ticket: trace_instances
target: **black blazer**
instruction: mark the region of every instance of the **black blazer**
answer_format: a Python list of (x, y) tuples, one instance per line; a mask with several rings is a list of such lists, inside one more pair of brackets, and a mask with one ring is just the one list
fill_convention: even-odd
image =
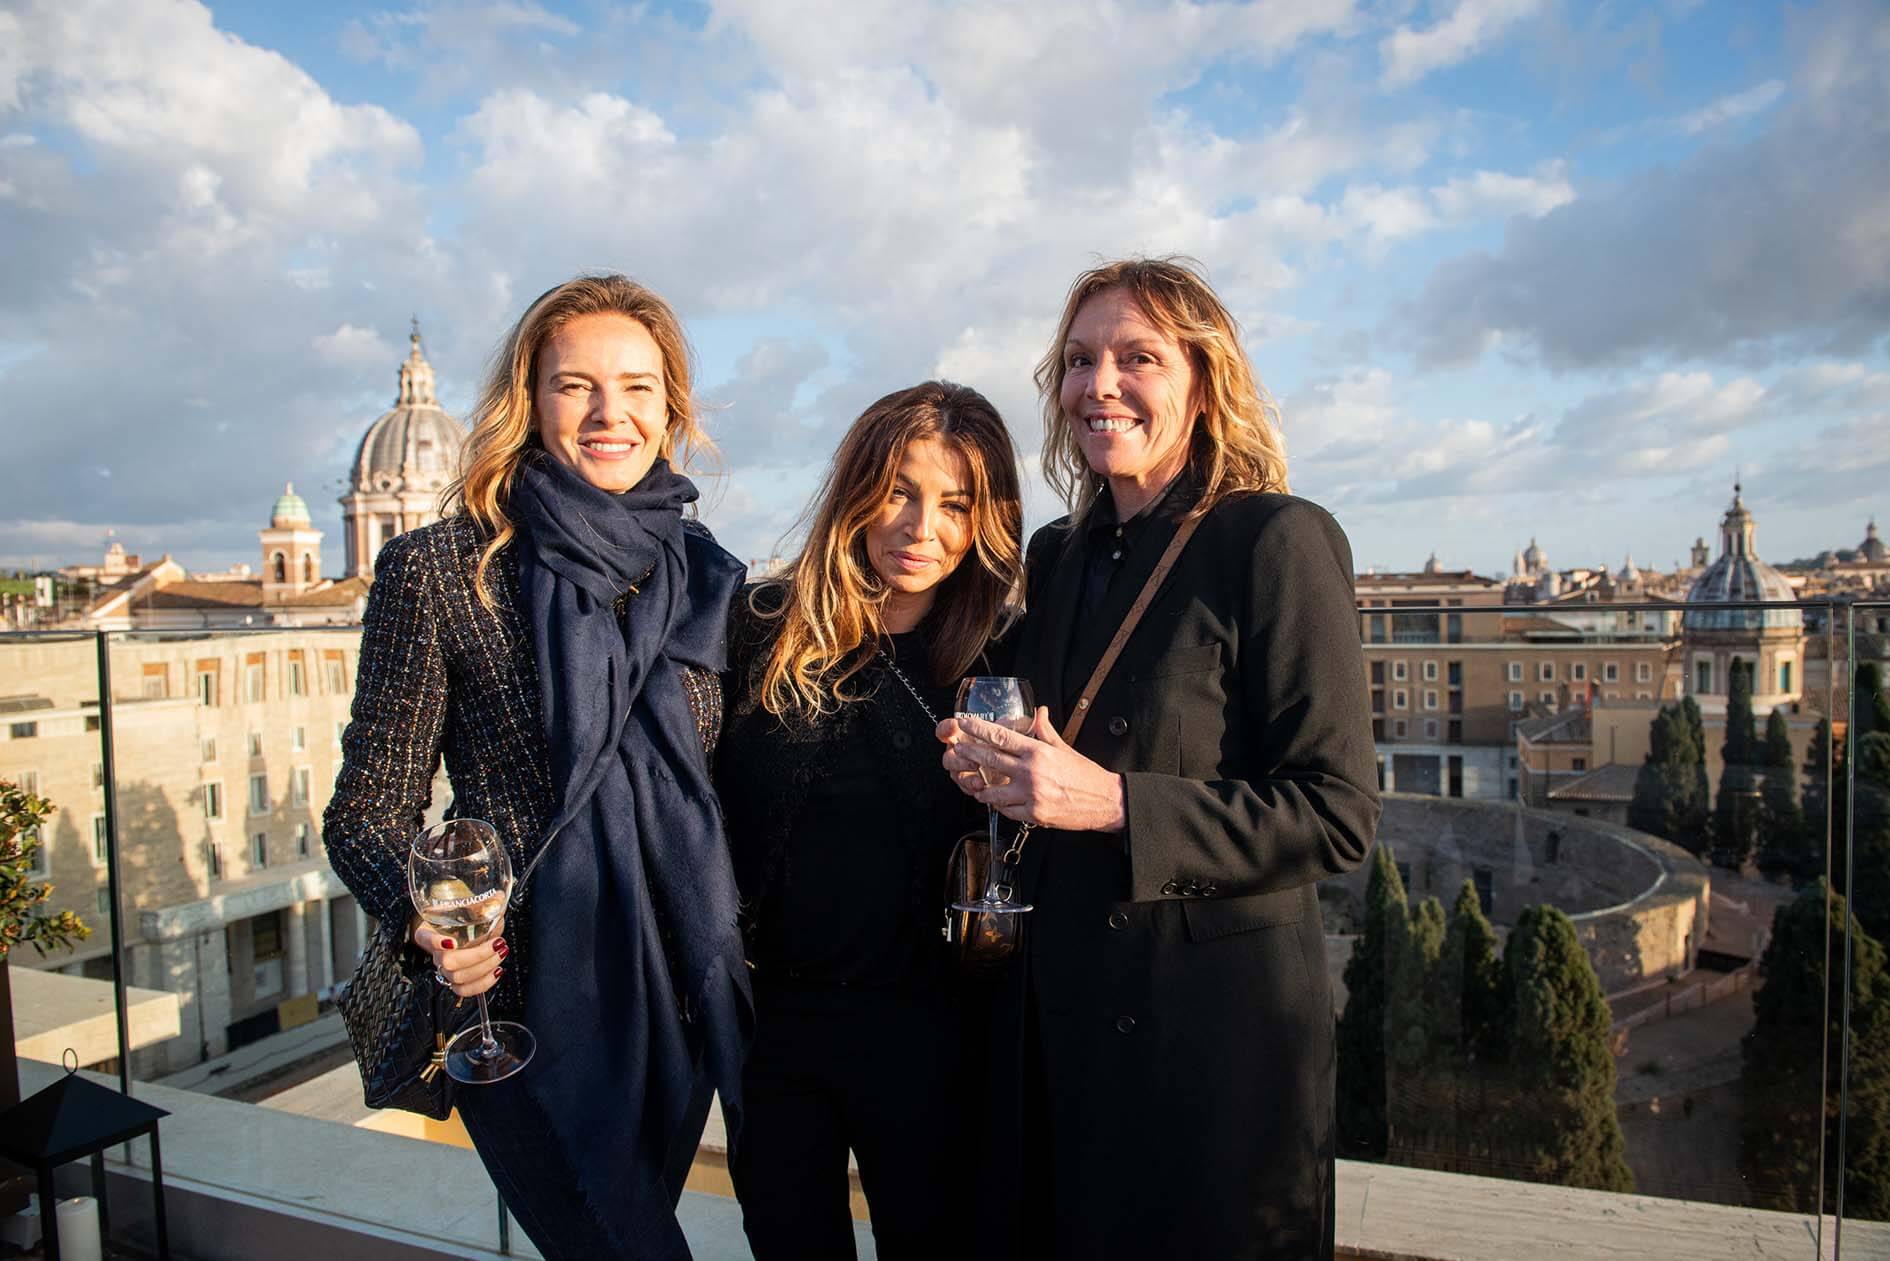
[[(1026, 1217), (1047, 1205), (1053, 1255), (1090, 1258), (1165, 1256), (1308, 1258), (1329, 1249), (1334, 1047), (1322, 925), (1313, 882), (1355, 869), (1370, 849), (1380, 808), (1348, 543), (1331, 516), (1305, 500), (1257, 493), (1225, 501), (1208, 513), (1101, 687), (1075, 747), (1125, 780), (1127, 836), (1039, 832), (1027, 846), (1021, 882), (1035, 909), (1023, 967), (1014, 969), (1000, 1021), (1032, 1021), (1040, 1045), (1043, 1098), (1031, 1100), (1022, 1060), (998, 1078), (1020, 1092), (1009, 1110), (1046, 1109), (1050, 1148), (1029, 1158), (1048, 1178), (1020, 1207)], [(1076, 626), (1087, 540), (1063, 521), (1038, 532), (1028, 552), (1029, 607), (1013, 660), (1061, 728), (1077, 698), (1062, 687), (1067, 672), (1086, 679), (1177, 526), (1157, 518), (1131, 553), (1098, 615)], [(1017, 1023), (1005, 1047), (1024, 1045)]]

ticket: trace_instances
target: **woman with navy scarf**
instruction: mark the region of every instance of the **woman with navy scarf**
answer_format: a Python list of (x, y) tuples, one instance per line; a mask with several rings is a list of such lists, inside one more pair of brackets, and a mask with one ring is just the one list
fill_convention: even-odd
[[(537, 298), (507, 337), (481, 394), (452, 516), (391, 540), (380, 552), (366, 615), (353, 712), (324, 835), (333, 867), (377, 921), (401, 924), (461, 997), (487, 993), (495, 1014), (522, 1020), (538, 1039), (534, 1061), (503, 1083), (457, 1087), (454, 1102), (507, 1205), (546, 1257), (687, 1258), (674, 1211), (715, 1090), (733, 1127), (739, 1123), (742, 1056), (753, 1026), (733, 874), (707, 767), (719, 732), (727, 618), (744, 568), (683, 512), (697, 491), (671, 464), (708, 445), (692, 411), (688, 348), (675, 314), (659, 296), (621, 276), (575, 278)], [(442, 757), (453, 786), (452, 814), (492, 822), (522, 877), (499, 933), (470, 948), (411, 920), (404, 865)]]

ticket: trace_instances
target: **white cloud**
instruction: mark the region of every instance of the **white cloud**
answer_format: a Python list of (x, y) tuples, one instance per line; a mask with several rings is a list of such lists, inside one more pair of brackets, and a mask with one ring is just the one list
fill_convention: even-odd
[(1381, 42), (1382, 84), (1387, 90), (1407, 86), (1438, 70), (1448, 68), (1474, 56), (1502, 36), (1513, 25), (1539, 11), (1542, 0), (1461, 0), (1447, 17), (1422, 30), (1403, 25)]
[(345, 369), (371, 370), (381, 368), (398, 360), (400, 356), (377, 330), (343, 323), (330, 333), (318, 335), (311, 339), (311, 348), (323, 361)]
[(1548, 162), (1537, 175), (1522, 176), (1481, 169), (1468, 176), (1455, 177), (1432, 191), (1432, 198), (1440, 217), (1454, 221), (1521, 215), (1539, 217), (1574, 200), (1576, 195), (1561, 161)]
[(1674, 122), (1675, 129), (1686, 135), (1694, 135), (1761, 112), (1771, 107), (1786, 91), (1785, 83), (1777, 80), (1768, 80), (1744, 91), (1723, 97), (1700, 109), (1682, 116)]

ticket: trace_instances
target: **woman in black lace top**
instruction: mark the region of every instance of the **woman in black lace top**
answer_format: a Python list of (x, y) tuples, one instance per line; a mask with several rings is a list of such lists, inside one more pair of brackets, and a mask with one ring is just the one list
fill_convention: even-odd
[(983, 817), (952, 785), (933, 752), (931, 723), (950, 714), (957, 679), (975, 670), (1019, 573), (1021, 514), (1014, 448), (999, 415), (975, 390), (932, 381), (885, 397), (868, 409), (844, 437), (813, 513), (807, 545), (783, 579), (751, 587), (733, 622), (727, 714), (716, 776), (741, 887), (757, 1007), (757, 1038), (744, 1079), (745, 1126), (732, 1152), (732, 1175), (757, 1259), (852, 1257), (846, 1162), (855, 1153), (880, 1257), (940, 1257), (961, 1237), (973, 1163), (967, 1127), (983, 1053), (975, 996), (961, 992), (941, 936), (946, 866), (954, 841)]
[[(504, 1201), (547, 1258), (687, 1258), (688, 1249), (673, 1213), (714, 1089), (720, 1089), (732, 1127), (739, 1121), (740, 1059), (752, 1026), (733, 875), (707, 766), (719, 724), (728, 609), (741, 588), (742, 566), (684, 513), (696, 489), (669, 466), (704, 441), (690, 402), (688, 348), (674, 313), (659, 296), (619, 275), (573, 279), (535, 300), (501, 347), (477, 408), (455, 515), (392, 540), (377, 559), (342, 770), (323, 827), (331, 864), (385, 931), (409, 942), (415, 973), (430, 963), (462, 997), (487, 992), (497, 1013), (525, 1020), (539, 1043), (523, 1071), (498, 1083), (457, 1087), (454, 1101)], [(452, 814), (492, 822), (520, 876), (501, 935), (470, 946), (410, 921), (404, 868), (442, 756), (453, 786)]]

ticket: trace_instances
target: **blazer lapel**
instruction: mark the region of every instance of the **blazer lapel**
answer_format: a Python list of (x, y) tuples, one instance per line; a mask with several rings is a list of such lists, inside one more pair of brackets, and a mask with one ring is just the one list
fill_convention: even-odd
[[(1077, 627), (1073, 636), (1066, 633), (1065, 642), (1071, 644), (1072, 660), (1064, 662), (1059, 678), (1069, 683), (1068, 705), (1073, 706), (1081, 689), (1129, 612), (1178, 528), (1176, 520), (1164, 517), (1151, 520), (1111, 584), (1097, 614)], [(1114, 670), (1125, 668), (1120, 658)], [(1124, 656), (1130, 650), (1125, 644)]]

